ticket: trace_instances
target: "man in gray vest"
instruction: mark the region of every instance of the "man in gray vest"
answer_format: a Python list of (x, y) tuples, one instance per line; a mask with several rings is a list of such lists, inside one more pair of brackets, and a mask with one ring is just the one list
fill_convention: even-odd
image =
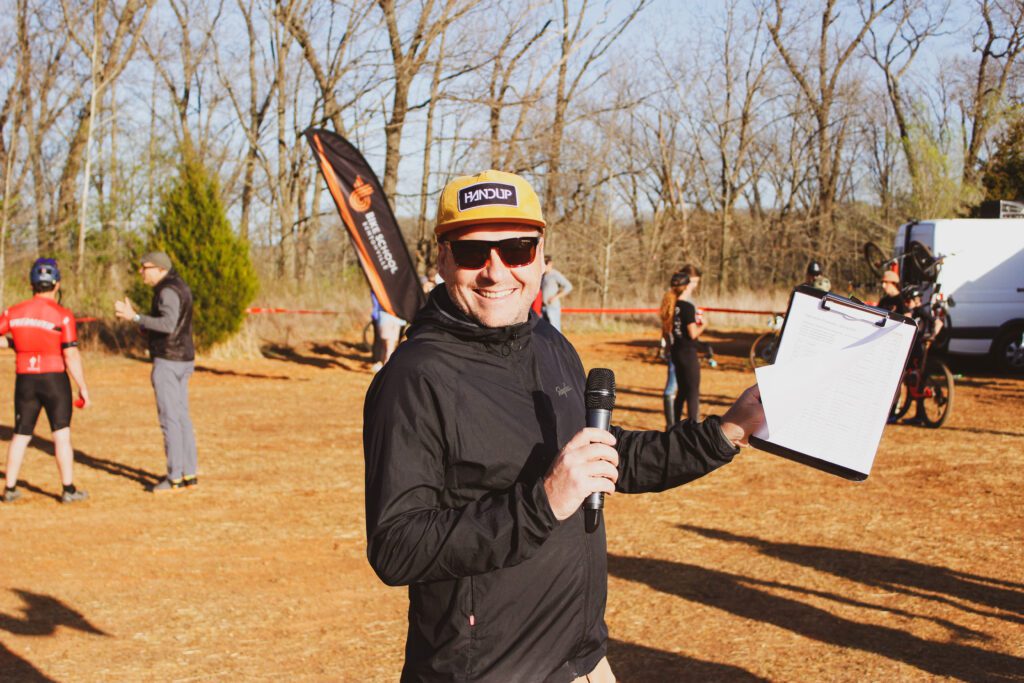
[(134, 322), (145, 331), (153, 364), (151, 379), (155, 393), (167, 460), (167, 476), (150, 490), (155, 493), (177, 490), (197, 485), (197, 452), (188, 403), (188, 381), (194, 371), (194, 348), (192, 336), (193, 300), (191, 290), (174, 269), (168, 254), (156, 250), (144, 255), (139, 269), (144, 283), (155, 290), (149, 315), (142, 315), (136, 312), (128, 298), (114, 303), (117, 317)]

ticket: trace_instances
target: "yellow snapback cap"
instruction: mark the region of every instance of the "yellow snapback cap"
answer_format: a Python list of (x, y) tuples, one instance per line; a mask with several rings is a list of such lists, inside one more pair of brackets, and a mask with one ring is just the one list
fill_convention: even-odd
[(487, 170), (472, 176), (461, 176), (453, 179), (443, 189), (439, 199), (436, 218), (435, 235), (439, 237), (450, 231), (480, 223), (510, 223), (527, 225), (543, 229), (546, 225), (542, 215), (539, 199), (530, 184), (519, 175), (503, 171)]

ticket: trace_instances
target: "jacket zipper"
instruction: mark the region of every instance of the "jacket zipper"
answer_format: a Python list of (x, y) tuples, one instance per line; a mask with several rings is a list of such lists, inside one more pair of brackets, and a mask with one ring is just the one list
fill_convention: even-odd
[[(592, 564), (591, 551), (592, 551), (588, 533), (583, 535), (585, 550), (585, 560), (583, 591), (583, 613), (581, 638), (577, 652), (581, 651), (585, 644), (589, 626), (589, 607), (590, 579)], [(578, 677), (580, 674), (575, 671), (575, 665), (573, 675)], [(582, 515), (582, 510), (576, 513)]]
[(475, 600), (474, 577), (470, 575), (469, 580), (470, 603), (468, 619), (470, 644), (467, 659), (466, 673), (467, 677), (472, 678), (474, 670), (475, 630), (476, 623), (475, 610)]

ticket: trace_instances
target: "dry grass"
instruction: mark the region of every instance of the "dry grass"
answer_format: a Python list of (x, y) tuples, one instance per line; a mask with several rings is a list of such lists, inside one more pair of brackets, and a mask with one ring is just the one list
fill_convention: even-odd
[[(191, 399), (200, 452), (200, 487), (162, 498), (142, 491), (162, 474), (162, 450), (146, 363), (107, 355), (85, 358), (95, 406), (75, 414), (76, 479), (93, 497), (76, 508), (61, 507), (48, 430), (41, 424), (23, 468), (23, 500), (0, 509), (6, 531), (0, 561), (0, 681), (396, 681), (402, 663), (408, 590), (383, 586), (366, 563), (361, 418), (362, 398), (371, 379), (367, 356), (343, 341), (300, 345), (276, 359), (203, 361), (191, 383)], [(1024, 399), (1024, 378), (970, 376), (958, 384), (956, 413), (938, 432), (898, 425), (886, 429), (871, 478), (857, 485), (761, 452), (746, 449), (733, 464), (683, 488), (656, 495), (614, 495), (608, 499), (610, 659), (620, 681), (1019, 681), (1024, 670), (1024, 583), (1021, 579), (1024, 500), (1019, 474), (1024, 442), (1018, 407)], [(569, 333), (586, 366), (614, 367), (621, 391), (614, 418), (624, 428), (658, 428), (665, 366), (652, 361), (649, 336)], [(714, 335), (721, 366), (702, 375), (702, 401), (708, 413), (719, 413), (752, 379), (743, 356), (752, 334)], [(6, 351), (0, 354), (0, 387), (13, 384), (13, 359)], [(9, 439), (9, 416), (0, 429)]]

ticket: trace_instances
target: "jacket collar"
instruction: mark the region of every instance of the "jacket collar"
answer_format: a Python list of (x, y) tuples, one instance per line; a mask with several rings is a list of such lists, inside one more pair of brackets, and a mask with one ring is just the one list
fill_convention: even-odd
[(451, 299), (446, 287), (440, 284), (432, 290), (424, 307), (418, 312), (408, 333), (409, 339), (427, 334), (432, 330), (441, 330), (463, 341), (473, 341), (490, 344), (499, 344), (515, 339), (521, 339), (530, 335), (540, 319), (532, 309), (526, 322), (508, 326), (491, 328), (482, 326), (459, 309)]

